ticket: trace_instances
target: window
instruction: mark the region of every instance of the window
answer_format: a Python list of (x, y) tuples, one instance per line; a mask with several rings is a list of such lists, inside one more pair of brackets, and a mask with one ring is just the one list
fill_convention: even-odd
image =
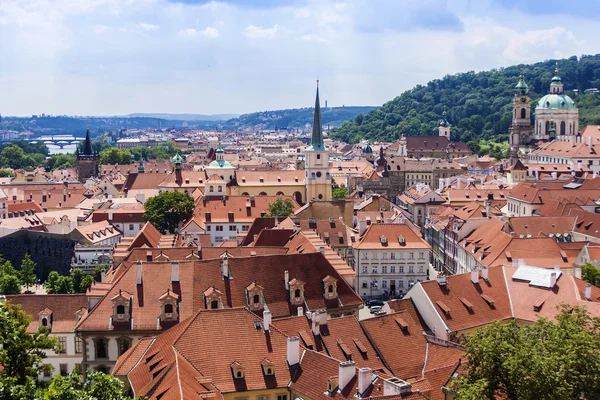
[(134, 225), (133, 224), (129, 224), (129, 230), (134, 230)]
[(316, 175), (319, 179), (322, 175), (322, 174), (319, 170), (316, 174)]
[(207, 225), (207, 231), (210, 232), (211, 230), (211, 226), (209, 225)]
[(398, 283), (399, 288), (403, 288), (404, 286), (404, 282), (403, 280), (399, 280)]
[(329, 293), (333, 293), (333, 289), (334, 289), (333, 285), (329, 285), (328, 287), (328, 291)]
[(68, 374), (68, 365), (66, 364), (59, 364), (59, 369), (61, 377), (62, 376), (67, 376)]
[(229, 227), (229, 231), (236, 231), (236, 226), (234, 225), (230, 225)]
[(260, 296), (257, 294), (256, 293), (253, 297), (253, 302), (254, 304), (258, 304), (260, 301)]
[(363, 266), (362, 271), (364, 273), (368, 273), (368, 266)]
[(216, 227), (216, 231), (223, 231), (223, 226), (221, 225), (217, 225)]
[(377, 266), (373, 266), (372, 268), (372, 272), (373, 274), (377, 274), (378, 272), (378, 268)]
[(419, 265), (419, 273), (423, 273), (424, 272), (424, 268), (423, 265)]
[(124, 315), (125, 313), (125, 306), (123, 305), (118, 305), (116, 308), (116, 313), (119, 315)]
[(122, 337), (118, 339), (117, 338), (119, 356), (126, 352), (131, 346), (132, 344), (132, 340), (126, 337)]
[(403, 275), (404, 271), (404, 266), (399, 266), (399, 273), (402, 273)]
[(390, 266), (390, 272), (392, 273), (396, 273), (396, 267), (394, 266)]
[(300, 289), (296, 289), (294, 292), (294, 297), (298, 298), (301, 297), (301, 293)]
[(425, 253), (421, 252), (419, 254), (419, 259), (424, 259), (424, 254)]
[(395, 260), (395, 253), (390, 253), (390, 259)]
[(277, 400), (287, 400), (287, 394), (280, 394), (278, 395), (277, 396)]
[(321, 155), (319, 154), (317, 154), (317, 159), (321, 159)]
[(249, 230), (249, 225), (242, 225), (242, 231), (245, 232)]
[(362, 288), (366, 289), (367, 287), (368, 289), (368, 285), (367, 281), (363, 281), (362, 286)]
[(382, 266), (381, 269), (382, 269), (382, 273), (385, 273), (383, 274), (387, 273), (387, 266)]
[(165, 304), (164, 308), (164, 312), (167, 314), (172, 314), (173, 312), (173, 305), (171, 304)]
[(222, 192), (222, 186), (219, 185), (218, 188), (218, 192)]
[(368, 259), (368, 253), (364, 252), (363, 255), (363, 259), (366, 260)]
[(43, 376), (47, 378), (51, 377), (51, 368), (50, 364), (45, 364), (43, 365), (44, 369), (43, 372)]
[(414, 252), (410, 252), (409, 255), (408, 259), (412, 259), (410, 260), (414, 259)]
[(387, 288), (388, 285), (388, 281), (386, 280), (382, 280), (382, 288)]
[(82, 353), (82, 344), (83, 346), (82, 338), (78, 336), (76, 336), (75, 339), (75, 353), (79, 354)]
[(67, 340), (66, 336), (59, 336), (59, 342), (61, 347), (60, 352), (61, 353), (66, 353), (67, 351)]
[(213, 309), (218, 309), (219, 303), (218, 305), (218, 300), (215, 300), (211, 301), (211, 303), (210, 308)]
[(103, 358), (107, 358), (108, 352), (108, 340), (103, 338), (97, 338), (96, 341), (95, 345), (96, 344), (95, 348), (96, 352), (96, 358), (102, 359)]

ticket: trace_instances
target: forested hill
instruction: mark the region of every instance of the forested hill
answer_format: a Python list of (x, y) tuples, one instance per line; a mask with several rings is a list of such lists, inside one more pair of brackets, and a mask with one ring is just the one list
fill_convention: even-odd
[(592, 55), (559, 60), (550, 60), (530, 65), (521, 65), (481, 72), (470, 72), (458, 74), (431, 81), (425, 86), (419, 85), (386, 103), (381, 107), (344, 123), (332, 133), (332, 137), (351, 143), (355, 143), (362, 139), (391, 141), (398, 139), (402, 132), (408, 135), (427, 135), (436, 134), (440, 119), (445, 105), (447, 112), (447, 118), (452, 126), (451, 132), (453, 140), (467, 142), (481, 138), (492, 138), (496, 141), (507, 140), (511, 117), (513, 89), (517, 82), (521, 67), (529, 87), (533, 107), (542, 96), (548, 92), (551, 79), (555, 74), (555, 63), (558, 61), (559, 73), (565, 85), (565, 92), (574, 99), (580, 110), (580, 127), (590, 124), (600, 124), (600, 94), (575, 94), (572, 89), (578, 89), (580, 93), (589, 88), (600, 88), (600, 55)]

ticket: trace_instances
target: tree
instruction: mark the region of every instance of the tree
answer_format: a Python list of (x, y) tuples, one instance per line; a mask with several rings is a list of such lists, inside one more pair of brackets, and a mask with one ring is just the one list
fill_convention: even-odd
[(100, 164), (106, 165), (117, 164), (129, 164), (131, 160), (131, 153), (126, 149), (119, 149), (115, 147), (112, 147), (107, 149), (100, 152), (99, 160)]
[(26, 288), (27, 291), (30, 287), (34, 285), (36, 281), (36, 274), (35, 270), (36, 268), (36, 264), (31, 258), (27, 252), (21, 263), (21, 269), (19, 275), (22, 283)]
[(118, 378), (96, 371), (88, 373), (86, 381), (82, 384), (83, 377), (76, 371), (67, 376), (58, 376), (54, 377), (47, 389), (42, 391), (40, 399), (47, 400), (128, 400), (131, 398), (126, 395), (123, 382)]
[(588, 263), (582, 266), (582, 279), (587, 282), (597, 286), (599, 282), (600, 276), (600, 270), (599, 270), (593, 265), (589, 263)]
[(51, 171), (60, 169), (73, 168), (77, 166), (76, 156), (72, 154), (56, 154), (49, 157), (46, 163), (46, 168)]
[(585, 308), (579, 307), (564, 306), (554, 322), (540, 317), (534, 324), (521, 327), (514, 320), (508, 323), (498, 321), (480, 330), (466, 340), (465, 353), (468, 360), (463, 376), (451, 383), (457, 400), (472, 399), (490, 399), (503, 398), (508, 400), (561, 399), (598, 398), (600, 392), (600, 319), (590, 317)]
[(31, 167), (35, 165), (34, 159), (30, 156), (20, 147), (16, 145), (10, 145), (2, 150), (0, 154), (0, 164), (4, 167), (8, 167), (14, 169), (19, 169), (27, 167)]
[(163, 192), (156, 196), (152, 197), (145, 202), (145, 211), (143, 217), (144, 221), (150, 222), (159, 230), (164, 233), (169, 232), (174, 233), (182, 221), (191, 217), (194, 209), (194, 199), (186, 193), (176, 192)]
[(91, 275), (85, 275), (81, 282), (79, 286), (78, 292), (81, 293), (86, 293), (89, 288), (91, 287), (94, 282), (94, 277)]
[(14, 398), (1, 395), (16, 391), (18, 386), (31, 386), (37, 379), (38, 375), (49, 367), (41, 364), (46, 357), (46, 350), (59, 351), (59, 344), (56, 338), (49, 337), (49, 332), (46, 327), (42, 327), (36, 332), (28, 334), (27, 329), (30, 323), (30, 318), (17, 306), (5, 301), (0, 301), (0, 344), (0, 363), (3, 367), (0, 372), (0, 398)]
[(289, 199), (284, 199), (278, 198), (276, 201), (269, 204), (269, 212), (266, 217), (288, 217), (293, 213), (294, 206), (293, 202)]
[(15, 270), (10, 261), (5, 260), (0, 257), (0, 294), (8, 295), (21, 294), (21, 281), (19, 277), (19, 273)]
[(339, 186), (334, 182), (333, 186), (332, 187), (332, 198), (335, 200), (341, 199), (345, 198), (348, 194), (348, 189), (344, 186)]
[(13, 177), (15, 176), (14, 172), (13, 172), (9, 170), (0, 170), (0, 177)]
[(73, 293), (73, 279), (69, 276), (63, 276), (59, 275), (57, 271), (51, 271), (48, 276), (48, 278), (45, 285), (47, 293), (52, 294), (66, 294)]
[(71, 281), (72, 279), (72, 284), (74, 291), (79, 292), (79, 289), (81, 285), (82, 281), (86, 274), (80, 269), (78, 268), (73, 268), (70, 274)]

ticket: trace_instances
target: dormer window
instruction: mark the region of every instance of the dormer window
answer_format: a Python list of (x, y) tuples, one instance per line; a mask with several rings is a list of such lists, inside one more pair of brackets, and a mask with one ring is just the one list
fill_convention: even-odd
[(217, 310), (215, 309), (220, 309), (224, 308), (222, 297), (222, 292), (215, 288), (215, 286), (212, 286), (203, 293), (205, 304), (206, 309)]
[(300, 305), (304, 303), (304, 287), (305, 283), (295, 278), (289, 282), (290, 292), (290, 303), (293, 305)]
[(264, 288), (255, 282), (247, 286), (246, 289), (247, 295), (248, 305), (251, 310), (260, 310), (264, 308), (264, 301), (263, 292)]
[(179, 298), (179, 295), (168, 289), (164, 294), (159, 297), (161, 312), (159, 317), (161, 321), (176, 321), (178, 318), (178, 313), (177, 306)]
[(331, 377), (328, 379), (328, 383), (327, 392), (331, 395), (332, 395), (337, 391), (338, 385), (338, 377)]
[(48, 308), (45, 308), (45, 309), (38, 313), (39, 317), (39, 322), (40, 326), (43, 326), (51, 330), (52, 324), (52, 310)]
[(233, 375), (235, 379), (244, 379), (244, 368), (242, 364), (236, 361), (234, 361), (230, 366), (232, 370)]
[(337, 279), (328, 275), (323, 279), (324, 289), (324, 297), (326, 300), (331, 299), (333, 299), (337, 297)]
[(272, 376), (275, 374), (274, 369), (274, 363), (270, 360), (266, 358), (261, 361), (261, 365), (263, 373), (266, 376)]
[(113, 322), (128, 321), (130, 318), (130, 302), (132, 295), (126, 291), (121, 290), (111, 299), (113, 306)]

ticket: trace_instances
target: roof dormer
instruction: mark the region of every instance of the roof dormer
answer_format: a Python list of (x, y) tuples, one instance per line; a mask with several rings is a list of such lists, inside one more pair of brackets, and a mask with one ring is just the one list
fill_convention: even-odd
[(250, 309), (254, 311), (256, 310), (260, 310), (264, 308), (264, 299), (263, 292), (264, 288), (255, 282), (254, 282), (246, 287), (247, 298), (247, 302)]
[(261, 362), (262, 371), (265, 376), (273, 376), (275, 375), (274, 364), (272, 361), (267, 358), (264, 358)]
[(159, 297), (160, 305), (160, 317), (159, 317), (161, 321), (176, 321), (178, 318), (178, 305), (179, 295), (169, 289)]
[(291, 305), (299, 305), (303, 304), (305, 299), (304, 296), (304, 290), (305, 282), (302, 281), (296, 278), (295, 278), (290, 281), (289, 280), (290, 300)]
[(45, 327), (49, 330), (51, 330), (52, 326), (52, 317), (53, 311), (47, 307), (38, 313), (39, 317), (39, 326), (41, 327)]
[(211, 287), (204, 291), (203, 295), (206, 309), (220, 309), (224, 308), (222, 297), (222, 292), (215, 288), (215, 286), (211, 286)]
[(164, 262), (169, 261), (169, 257), (165, 254), (164, 254), (162, 250), (161, 250), (159, 254), (155, 257), (154, 261), (159, 262)]
[(130, 313), (130, 302), (132, 295), (126, 291), (120, 290), (111, 300), (113, 308), (113, 314), (112, 316), (113, 322), (129, 321), (131, 316)]
[(324, 298), (327, 300), (336, 298), (338, 296), (337, 291), (337, 279), (329, 275), (328, 275), (321, 281), (323, 281), (324, 287)]
[(230, 365), (234, 379), (244, 379), (244, 366), (240, 363), (236, 361), (230, 364)]

